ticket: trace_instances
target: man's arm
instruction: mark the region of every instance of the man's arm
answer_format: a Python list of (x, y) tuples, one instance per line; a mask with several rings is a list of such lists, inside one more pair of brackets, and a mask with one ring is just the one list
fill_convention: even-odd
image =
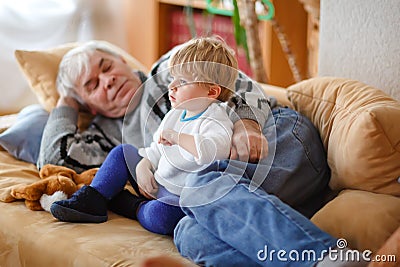
[(267, 119), (271, 112), (271, 108), (276, 107), (276, 100), (272, 97), (268, 97), (260, 86), (245, 75), (240, 73), (235, 86), (236, 94), (228, 103), (232, 110), (230, 117), (234, 124), (234, 128), (232, 140), (231, 159), (238, 159), (242, 161), (257, 162), (268, 155), (268, 142), (262, 133), (262, 129)]
[(234, 112), (234, 117), (231, 112), (231, 118), (234, 124), (238, 119), (248, 119), (257, 121), (262, 129), (269, 114), (271, 109), (277, 106), (277, 102), (275, 98), (267, 95), (261, 86), (255, 81), (254, 81), (244, 74), (239, 71), (239, 75), (236, 81), (235, 86), (235, 95), (229, 100), (228, 104)]
[(40, 170), (46, 164), (52, 164), (64, 166), (71, 168), (79, 172), (92, 168), (100, 166), (108, 153), (112, 148), (120, 143), (120, 137), (113, 136), (108, 132), (104, 131), (99, 125), (111, 122), (105, 121), (97, 124), (93, 124), (85, 130), (80, 132), (78, 128), (78, 113), (79, 105), (73, 100), (60, 98), (56, 107), (51, 112), (47, 123), (44, 129), (37, 166)]

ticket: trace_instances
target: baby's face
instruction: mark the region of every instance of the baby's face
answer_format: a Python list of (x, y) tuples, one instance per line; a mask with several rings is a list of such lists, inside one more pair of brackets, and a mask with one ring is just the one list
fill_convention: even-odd
[(202, 111), (213, 99), (209, 99), (209, 86), (206, 84), (198, 82), (192, 82), (189, 78), (185, 77), (181, 77), (175, 76), (172, 81), (169, 85), (169, 99), (173, 108), (185, 109), (190, 111), (194, 111), (198, 110)]

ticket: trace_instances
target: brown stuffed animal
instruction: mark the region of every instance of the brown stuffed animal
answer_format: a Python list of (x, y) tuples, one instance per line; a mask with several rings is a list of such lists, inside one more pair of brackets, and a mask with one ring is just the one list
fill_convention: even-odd
[(98, 169), (96, 168), (85, 171), (80, 174), (78, 174), (73, 170), (66, 167), (48, 164), (43, 167), (39, 173), (41, 180), (28, 185), (18, 185), (12, 189), (11, 194), (15, 199), (25, 199), (25, 205), (32, 210), (43, 210), (40, 200), (43, 195), (53, 195), (55, 192), (60, 191), (64, 193), (68, 198), (75, 192), (84, 185), (90, 184)]

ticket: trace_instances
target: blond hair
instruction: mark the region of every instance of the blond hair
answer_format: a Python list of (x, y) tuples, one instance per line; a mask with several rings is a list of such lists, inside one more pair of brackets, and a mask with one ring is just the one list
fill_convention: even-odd
[(210, 37), (202, 37), (194, 38), (182, 45), (177, 52), (172, 55), (169, 62), (170, 66), (171, 75), (175, 76), (180, 75), (184, 75), (193, 78), (193, 81), (207, 84), (218, 84), (221, 88), (221, 92), (218, 98), (221, 101), (227, 101), (231, 96), (234, 90), (234, 86), (238, 75), (238, 63), (233, 50), (228, 46), (224, 40), (216, 36)]

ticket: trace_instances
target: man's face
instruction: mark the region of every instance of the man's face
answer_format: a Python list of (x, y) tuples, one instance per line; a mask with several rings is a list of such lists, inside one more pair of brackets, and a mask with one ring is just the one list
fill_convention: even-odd
[(141, 82), (140, 78), (136, 75), (122, 57), (117, 57), (101, 51), (95, 51), (90, 59), (89, 70), (81, 75), (78, 79), (76, 86), (76, 92), (85, 102), (93, 114), (100, 114), (112, 118), (120, 117), (124, 115), (131, 100), (140, 86)]

